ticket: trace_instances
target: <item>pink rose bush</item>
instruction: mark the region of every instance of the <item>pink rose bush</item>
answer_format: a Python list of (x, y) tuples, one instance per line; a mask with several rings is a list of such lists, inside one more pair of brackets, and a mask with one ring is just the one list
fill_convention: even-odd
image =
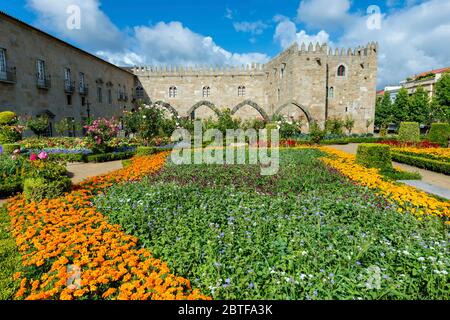
[(119, 125), (117, 121), (113, 118), (110, 120), (102, 118), (96, 120), (90, 125), (85, 126), (86, 132), (86, 137), (88, 141), (89, 147), (96, 153), (102, 153), (107, 152), (108, 146), (109, 141), (117, 136), (119, 132)]

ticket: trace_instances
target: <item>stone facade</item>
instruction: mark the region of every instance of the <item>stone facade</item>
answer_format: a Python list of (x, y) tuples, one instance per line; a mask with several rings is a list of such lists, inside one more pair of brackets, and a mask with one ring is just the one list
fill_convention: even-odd
[[(235, 116), (243, 119), (257, 117), (269, 118), (277, 113), (295, 118), (304, 117), (305, 123), (316, 121), (323, 124), (326, 119), (352, 117), (355, 121), (354, 132), (373, 132), (373, 123), (367, 129), (366, 122), (373, 122), (375, 111), (376, 91), (377, 57), (377, 43), (370, 43), (365, 47), (346, 50), (331, 50), (325, 45), (303, 45), (299, 48), (297, 43), (264, 65), (257, 65), (237, 67), (137, 67), (130, 69), (137, 77), (145, 95), (144, 99), (150, 102), (164, 102), (166, 107), (170, 105), (181, 116), (209, 117), (214, 115), (216, 110), (230, 108)], [(338, 75), (338, 68), (341, 68), (342, 74)], [(244, 95), (240, 89), (245, 88)]]
[[(0, 71), (0, 110), (12, 110), (21, 115), (35, 116), (44, 113), (54, 116), (53, 121), (68, 117), (82, 121), (87, 118), (88, 104), (91, 116), (102, 117), (120, 116), (124, 109), (131, 109), (138, 100), (156, 103), (173, 114), (199, 118), (214, 117), (225, 108), (231, 109), (234, 116), (244, 119), (259, 117), (268, 119), (277, 114), (304, 119), (305, 131), (312, 120), (323, 124), (326, 119), (351, 117), (356, 120), (353, 132), (367, 132), (366, 123), (374, 120), (376, 93), (377, 58), (378, 45), (374, 43), (354, 49), (331, 50), (325, 45), (293, 45), (266, 64), (235, 67), (146, 67), (120, 68), (34, 28), (7, 15), (0, 13), (0, 49), (4, 52), (8, 73)], [(45, 61), (45, 76), (39, 69), (38, 60)], [(66, 81), (67, 68), (71, 71), (70, 82)], [(82, 77), (80, 73), (84, 73), (84, 86), (80, 84)], [(102, 99), (98, 99), (98, 90), (101, 90)], [(367, 129), (370, 133), (373, 129), (373, 124)], [(84, 87), (89, 88), (86, 95)], [(48, 87), (47, 80), (52, 83)]]
[[(49, 115), (53, 124), (64, 118), (72, 118), (80, 123), (88, 117), (88, 105), (91, 117), (103, 116), (107, 117), (120, 116), (124, 108), (132, 109), (132, 90), (135, 85), (135, 76), (129, 72), (68, 44), (7, 15), (0, 13), (0, 47), (5, 57), (7, 73), (0, 74), (0, 111), (11, 110), (22, 116), (37, 116), (43, 114)], [(38, 71), (38, 60), (43, 61), (45, 66), (43, 73)], [(70, 69), (70, 81), (66, 75), (66, 69)], [(84, 86), (82, 79), (80, 72), (84, 74)], [(99, 99), (100, 89), (102, 98)]]

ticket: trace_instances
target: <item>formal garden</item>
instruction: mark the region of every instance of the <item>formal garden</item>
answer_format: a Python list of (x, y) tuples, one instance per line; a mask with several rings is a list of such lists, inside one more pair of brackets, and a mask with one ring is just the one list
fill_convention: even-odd
[[(22, 119), (11, 112), (0, 112), (0, 197), (9, 199), (0, 209), (0, 299), (193, 299), (287, 299), (291, 300), (358, 299), (448, 299), (450, 291), (449, 201), (397, 182), (422, 178), (420, 174), (404, 171), (392, 165), (393, 160), (446, 175), (450, 174), (449, 124), (443, 120), (430, 123), (427, 132), (421, 132), (419, 121), (399, 121), (399, 131), (394, 134), (353, 134), (354, 119), (329, 119), (323, 127), (314, 122), (309, 125), (309, 133), (302, 132), (305, 120), (277, 117), (268, 122), (261, 119), (242, 121), (231, 116), (230, 110), (223, 110), (217, 119), (205, 119), (201, 123), (203, 129), (257, 129), (280, 130), (280, 167), (275, 175), (261, 175), (260, 164), (174, 164), (169, 153), (179, 141), (171, 141), (174, 129), (184, 128), (194, 134), (194, 122), (188, 118), (168, 117), (159, 108), (142, 104), (135, 112), (125, 113), (121, 119), (92, 119), (82, 127), (64, 120), (57, 124), (59, 137), (44, 137), (49, 124), (46, 118)], [(87, 179), (79, 184), (72, 184), (67, 164), (73, 162), (86, 164), (121, 160), (123, 169)], [(270, 140), (247, 141), (247, 145), (224, 145), (220, 148), (248, 153), (259, 146), (275, 147)], [(358, 143), (358, 155), (349, 155), (330, 146)], [(67, 137), (67, 132), (75, 128), (84, 134), (77, 137)], [(205, 140), (200, 149), (192, 149), (192, 156), (205, 150), (209, 143)], [(33, 132), (34, 136), (24, 136), (25, 130)]]

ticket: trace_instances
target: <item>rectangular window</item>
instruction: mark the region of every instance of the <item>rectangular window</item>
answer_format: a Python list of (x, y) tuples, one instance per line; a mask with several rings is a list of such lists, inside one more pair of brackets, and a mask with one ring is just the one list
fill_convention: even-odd
[(110, 89), (108, 89), (108, 103), (111, 104), (112, 104), (112, 90)]
[(44, 80), (45, 78), (45, 61), (37, 59), (37, 76), (39, 80)]
[(70, 83), (71, 79), (71, 72), (70, 68), (65, 68), (64, 71), (64, 78), (66, 82)]
[(84, 106), (86, 105), (86, 99), (83, 95), (83, 97), (81, 97), (81, 105)]
[(79, 89), (81, 94), (86, 94), (85, 78), (85, 74), (82, 72), (80, 72), (79, 75)]
[(6, 50), (2, 48), (0, 48), (0, 78), (2, 79), (6, 79), (7, 74), (6, 73)]
[(102, 89), (103, 88), (99, 87), (97, 89), (97, 99), (99, 103), (102, 103)]
[(67, 105), (72, 105), (72, 95), (68, 95), (66, 96), (67, 100)]

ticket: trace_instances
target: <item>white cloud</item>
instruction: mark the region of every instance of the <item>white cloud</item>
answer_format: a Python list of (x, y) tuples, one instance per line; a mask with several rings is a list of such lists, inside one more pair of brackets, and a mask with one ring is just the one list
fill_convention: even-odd
[(226, 10), (225, 18), (226, 17), (228, 19), (232, 20), (233, 18), (233, 11), (227, 7)]
[(306, 24), (308, 27), (322, 29), (334, 29), (338, 27), (341, 27), (347, 24), (350, 18), (349, 11), (351, 5), (350, 0), (301, 0), (297, 13), (297, 20)]
[(252, 22), (242, 21), (244, 22), (235, 22), (233, 25), (236, 31), (241, 32), (251, 33), (253, 35), (259, 35), (263, 33), (266, 28), (268, 28), (267, 24), (260, 20)]
[(304, 42), (307, 46), (310, 42), (315, 45), (318, 41), (320, 44), (327, 43), (331, 43), (328, 33), (322, 30), (316, 34), (308, 35), (305, 30), (297, 31), (296, 24), (287, 18), (282, 19), (279, 15), (277, 19), (279, 22), (276, 28), (274, 38), (280, 45), (284, 50), (290, 46), (296, 41), (300, 46)]
[[(382, 12), (381, 19), (381, 29), (368, 29), (367, 24), (368, 16), (363, 13), (350, 13), (347, 1), (339, 0), (331, 7), (331, 2), (322, 0), (303, 0), (299, 7), (299, 17), (307, 26), (324, 28), (316, 34), (309, 34), (303, 30), (297, 31), (296, 24), (285, 17), (277, 17), (278, 24), (275, 33), (274, 38), (282, 48), (289, 47), (294, 41), (323, 42), (330, 39), (329, 32), (335, 30), (334, 26), (327, 27), (329, 21), (340, 22), (343, 29), (336, 41), (336, 45), (340, 47), (352, 47), (362, 46), (372, 41), (376, 41), (380, 44), (378, 82), (380, 87), (389, 84), (395, 84), (409, 76), (436, 68), (450, 66), (450, 47), (447, 43), (450, 39), (450, 1), (430, 0), (418, 4), (416, 0), (406, 0), (402, 9), (393, 9), (388, 12)], [(329, 40), (330, 46), (334, 46)], [(394, 1), (389, 2), (393, 5)]]
[[(100, 8), (100, 0), (28, 0), (28, 6), (38, 14), (38, 25), (46, 30), (50, 30), (60, 36), (76, 43), (84, 48), (94, 51), (98, 55), (107, 60), (119, 65), (162, 64), (226, 64), (233, 65), (254, 63), (265, 63), (270, 59), (267, 55), (259, 53), (235, 53), (227, 51), (216, 44), (212, 38), (194, 32), (179, 22), (162, 22), (149, 26), (136, 26), (130, 30), (119, 30)], [(67, 15), (66, 10), (69, 5), (78, 5), (81, 10), (81, 30), (69, 30), (66, 25)]]

